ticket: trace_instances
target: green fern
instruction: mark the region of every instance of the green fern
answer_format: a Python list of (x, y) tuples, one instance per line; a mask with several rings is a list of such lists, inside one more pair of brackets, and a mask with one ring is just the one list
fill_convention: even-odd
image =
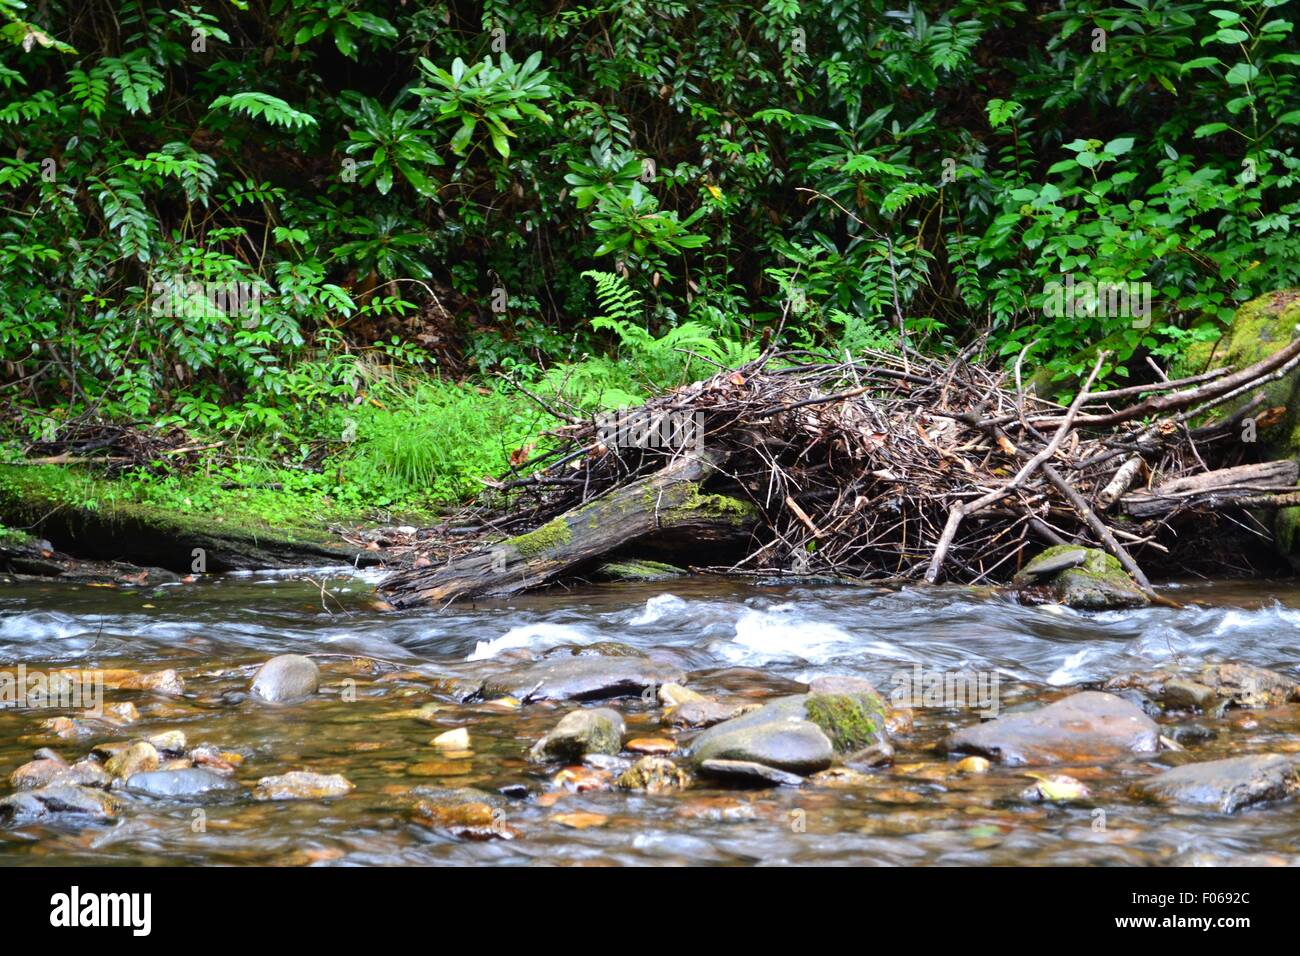
[(596, 296), (602, 314), (591, 321), (593, 327), (616, 329), (620, 326), (642, 316), (643, 305), (641, 297), (627, 282), (624, 278), (616, 274), (594, 270), (587, 270), (582, 273), (582, 277), (592, 279), (596, 287)]
[(228, 96), (219, 96), (210, 105), (210, 109), (222, 109), (264, 119), (270, 124), (291, 129), (300, 129), (304, 127), (317, 125), (316, 119), (308, 113), (294, 109), (285, 101), (269, 94), (258, 92), (243, 92)]

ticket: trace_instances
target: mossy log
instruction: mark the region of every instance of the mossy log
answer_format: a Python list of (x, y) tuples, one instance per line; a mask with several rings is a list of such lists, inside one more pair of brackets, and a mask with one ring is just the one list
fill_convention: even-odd
[[(379, 555), (359, 549), (324, 529), (274, 526), (236, 515), (186, 514), (151, 505), (120, 501), (96, 507), (73, 501), (25, 474), (23, 468), (0, 467), (0, 524), (46, 538), (57, 551), (92, 561), (125, 562), (145, 568), (160, 568), (182, 574), (198, 571), (219, 572), (317, 566), (324, 564), (376, 565)], [(16, 573), (57, 573), (53, 569), (43, 572), (25, 565), (11, 568)]]
[(752, 505), (725, 495), (704, 493), (700, 486), (723, 462), (719, 452), (705, 452), (682, 456), (654, 474), (574, 508), (533, 531), (484, 547), (440, 567), (406, 570), (386, 580), (379, 588), (389, 602), (400, 608), (448, 602), (466, 598), (501, 597), (540, 586), (633, 543), (644, 544), (671, 538), (694, 548), (749, 539), (759, 515)]

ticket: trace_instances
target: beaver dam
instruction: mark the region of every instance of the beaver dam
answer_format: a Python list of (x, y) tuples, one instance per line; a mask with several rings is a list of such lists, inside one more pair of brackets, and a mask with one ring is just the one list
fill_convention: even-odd
[(612, 559), (645, 558), (733, 573), (793, 573), (863, 580), (993, 582), (1007, 580), (1043, 547), (1069, 544), (1105, 550), (1148, 595), (1148, 573), (1173, 574), (1212, 560), (1217, 570), (1250, 570), (1265, 553), (1275, 509), (1300, 504), (1295, 461), (1262, 461), (1250, 436), (1257, 421), (1277, 416), (1260, 389), (1300, 365), (1300, 340), (1252, 366), (1103, 391), (1092, 389), (1106, 356), (1101, 353), (1068, 407), (1038, 396), (1021, 383), (1020, 362), (998, 373), (968, 360), (870, 352), (853, 361), (830, 365), (801, 353), (770, 353), (749, 364), (652, 399), (636, 411), (587, 419), (547, 405), (566, 424), (543, 437), (545, 451), (502, 478), (440, 533), (480, 533), (442, 564), (423, 559), (382, 583), (387, 600), (399, 607), (505, 595), (588, 575)]

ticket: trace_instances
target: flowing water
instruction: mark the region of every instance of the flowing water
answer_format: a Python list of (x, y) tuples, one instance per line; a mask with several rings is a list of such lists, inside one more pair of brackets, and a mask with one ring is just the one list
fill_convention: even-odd
[[(595, 587), (435, 612), (386, 613), (374, 608), (373, 577), (340, 571), (219, 576), (192, 584), (143, 589), (0, 584), (0, 664), (40, 668), (121, 667), (148, 672), (174, 667), (186, 681), (183, 697), (108, 690), (107, 702), (134, 701), (140, 719), (126, 728), (85, 719), (85, 736), (61, 739), (41, 727), (50, 716), (76, 714), (39, 708), (0, 709), (0, 780), (46, 745), (72, 761), (103, 740), (128, 740), (173, 729), (243, 756), (235, 778), (250, 787), (263, 776), (301, 769), (346, 775), (356, 790), (331, 800), (260, 802), (245, 794), (201, 805), (133, 796), (112, 824), (30, 824), (0, 829), (2, 864), (652, 864), (1147, 864), (1300, 862), (1300, 800), (1225, 815), (1149, 805), (1129, 796), (1131, 781), (1172, 763), (1165, 753), (1068, 771), (1092, 790), (1091, 800), (1062, 805), (1031, 803), (1020, 795), (1032, 781), (1014, 767), (963, 776), (935, 745), (951, 730), (980, 720), (974, 707), (919, 707), (912, 733), (897, 737), (895, 762), (854, 786), (740, 790), (705, 784), (663, 795), (617, 789), (575, 793), (551, 783), (560, 765), (529, 764), (525, 752), (572, 705), (537, 702), (518, 708), (454, 703), (414, 716), (416, 707), (437, 700), (425, 675), (472, 660), (534, 658), (560, 647), (618, 641), (677, 664), (694, 690), (731, 699), (754, 700), (795, 692), (818, 674), (867, 676), (885, 693), (913, 668), (997, 674), (1001, 710), (1045, 703), (1090, 682), (1173, 663), (1240, 660), (1295, 675), (1300, 665), (1300, 586), (1289, 582), (1174, 586), (1166, 591), (1186, 606), (1088, 615), (1052, 606), (1025, 607), (993, 592), (954, 588), (897, 591), (831, 586), (767, 586), (703, 580)], [(1190, 748), (1197, 760), (1254, 752), (1300, 752), (1300, 704), (1281, 709), (1158, 718), (1163, 723), (1198, 723), (1217, 735)], [(508, 793), (504, 813), (513, 839), (464, 839), (424, 825), (411, 812), (410, 788), (424, 785)], [(268, 656), (288, 652), (318, 655), (322, 692), (300, 704), (272, 706), (248, 697), (250, 674)], [(653, 700), (619, 700), (631, 736), (669, 736)], [(444, 755), (429, 745), (434, 734), (467, 727), (473, 753)]]

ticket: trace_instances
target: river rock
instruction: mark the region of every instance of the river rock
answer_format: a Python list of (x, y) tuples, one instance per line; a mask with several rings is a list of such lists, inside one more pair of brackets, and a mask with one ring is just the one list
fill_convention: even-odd
[(160, 764), (160, 756), (154, 745), (146, 741), (137, 741), (110, 757), (103, 767), (114, 778), (125, 779), (137, 773), (157, 770)]
[(755, 710), (760, 709), (761, 705), (728, 703), (701, 698), (687, 700), (680, 704), (669, 707), (664, 714), (664, 720), (672, 727), (707, 728)]
[(688, 787), (690, 783), (689, 774), (667, 758), (656, 756), (648, 756), (640, 759), (617, 778), (616, 785), (622, 789), (644, 790), (650, 793), (661, 793)]
[(1173, 678), (1165, 683), (1161, 699), (1163, 703), (1172, 708), (1181, 710), (1198, 709), (1205, 710), (1210, 708), (1219, 701), (1218, 693), (1211, 687), (1202, 683), (1184, 678)]
[[(1060, 603), (1077, 609), (1094, 610), (1140, 607), (1148, 605), (1151, 600), (1137, 585), (1114, 556), (1099, 549), (1083, 549), (1069, 545), (1059, 545), (1047, 549), (1026, 565), (1026, 571), (1040, 561), (1039, 568), (1067, 562), (1070, 566), (1051, 575), (1050, 582), (1055, 599)], [(1078, 562), (1076, 551), (1085, 551), (1084, 559)]]
[(676, 683), (668, 683), (658, 687), (657, 694), (659, 702), (666, 708), (675, 707), (687, 702), (706, 700), (704, 696), (695, 691)]
[(122, 801), (102, 790), (72, 785), (55, 785), (22, 792), (0, 799), (0, 824), (21, 823), (58, 816), (86, 817), (98, 821), (111, 821), (119, 815), (122, 809)]
[(170, 730), (155, 735), (151, 735), (147, 739), (159, 752), (174, 756), (185, 753), (187, 742), (187, 738), (181, 730)]
[(254, 676), (250, 690), (254, 696), (269, 702), (282, 702), (306, 698), (316, 693), (319, 688), (320, 672), (316, 663), (303, 655), (285, 654), (271, 658), (260, 667)]
[(697, 765), (708, 760), (734, 760), (755, 762), (796, 774), (813, 774), (830, 766), (836, 754), (858, 758), (864, 766), (885, 762), (893, 753), (885, 726), (885, 705), (869, 682), (858, 678), (822, 678), (811, 685), (817, 692), (778, 699), (755, 711), (718, 724), (702, 733), (691, 746), (690, 759)]
[(1158, 746), (1159, 727), (1136, 706), (1112, 694), (1094, 691), (1085, 691), (1031, 711), (1008, 714), (998, 719), (960, 730), (946, 740), (949, 752), (977, 754), (1011, 765), (1037, 765), (1057, 763), (1089, 763), (1135, 754), (1155, 752)]
[(168, 771), (162, 770), (137, 773), (126, 779), (126, 790), (156, 797), (177, 798), (194, 797), (223, 792), (237, 792), (244, 788), (230, 777), (199, 768), (185, 768)]
[(858, 788), (868, 786), (875, 782), (875, 778), (868, 774), (848, 767), (833, 767), (815, 774), (807, 781), (814, 786), (836, 788)]
[(834, 755), (832, 739), (808, 718), (805, 710), (806, 694), (781, 699), (750, 713), (725, 721), (706, 730), (691, 744), (687, 759), (697, 768), (710, 761), (735, 761), (755, 763), (791, 773), (805, 775), (825, 769), (831, 765)]
[(588, 644), (565, 643), (550, 648), (540, 655), (542, 659), (570, 656), (627, 657), (645, 658), (649, 656), (645, 652), (625, 643), (614, 641), (601, 641)]
[(1292, 760), (1282, 755), (1264, 754), (1237, 757), (1200, 763), (1185, 764), (1138, 783), (1134, 789), (1141, 795), (1157, 801), (1213, 808), (1223, 813), (1231, 813), (1257, 803), (1282, 799), (1300, 791), (1300, 777)]
[(763, 786), (803, 786), (804, 777), (757, 762), (739, 760), (711, 759), (700, 762), (698, 769), (701, 775)]
[(109, 669), (84, 673), (102, 681), (106, 689), (146, 691), (167, 696), (180, 696), (184, 694), (185, 686), (184, 681), (174, 668), (150, 673), (142, 673), (127, 669)]
[(74, 785), (107, 788), (113, 779), (98, 762), (88, 759), (69, 765), (59, 760), (45, 758), (32, 761), (17, 768), (10, 776), (10, 783), (18, 790), (29, 790), (54, 785)]
[(1087, 561), (1090, 549), (1078, 546), (1062, 545), (1049, 548), (1040, 553), (1024, 565), (1012, 580), (1016, 583), (1025, 584), (1043, 578), (1048, 578), (1062, 571), (1083, 565)]
[(530, 759), (537, 762), (553, 759), (577, 759), (589, 753), (604, 754), (618, 754), (621, 749), (625, 725), (622, 716), (616, 711), (609, 708), (576, 709), (565, 715), (551, 732), (536, 743), (530, 751)]
[(304, 771), (295, 771), (284, 774), (264, 777), (259, 780), (253, 795), (259, 800), (319, 799), (342, 796), (354, 789), (354, 785), (340, 774), (327, 775)]
[(1228, 698), (1238, 706), (1256, 708), (1276, 707), (1288, 702), (1300, 702), (1300, 683), (1281, 673), (1253, 665), (1235, 662), (1223, 662), (1204, 665), (1198, 677), (1200, 682), (1213, 688), (1220, 697)]
[[(1197, 706), (1207, 711), (1220, 704), (1249, 708), (1269, 708), (1300, 700), (1300, 684), (1286, 675), (1258, 666), (1236, 662), (1204, 664), (1198, 672), (1188, 673), (1159, 669), (1149, 672), (1129, 673), (1111, 678), (1103, 685), (1106, 690), (1139, 690), (1172, 706)], [(1207, 688), (1213, 692), (1213, 698), (1206, 692)]]
[(17, 790), (35, 789), (46, 786), (56, 781), (59, 777), (67, 772), (68, 764), (51, 759), (37, 759), (24, 764), (19, 767), (10, 774), (9, 782)]
[(42, 729), (62, 739), (72, 739), (94, 735), (102, 729), (96, 724), (64, 716), (58, 716), (43, 720), (40, 725)]
[(684, 676), (681, 669), (643, 658), (599, 656), (566, 656), (512, 667), (486, 675), (473, 696), (489, 698), (506, 696), (521, 700), (573, 700), (578, 701), (640, 696), (648, 689), (670, 682), (680, 682)]
[(471, 839), (514, 839), (520, 832), (507, 822), (507, 803), (497, 795), (470, 788), (441, 788), (417, 787), (412, 792), (415, 802), (412, 808), (416, 822), (456, 837)]

